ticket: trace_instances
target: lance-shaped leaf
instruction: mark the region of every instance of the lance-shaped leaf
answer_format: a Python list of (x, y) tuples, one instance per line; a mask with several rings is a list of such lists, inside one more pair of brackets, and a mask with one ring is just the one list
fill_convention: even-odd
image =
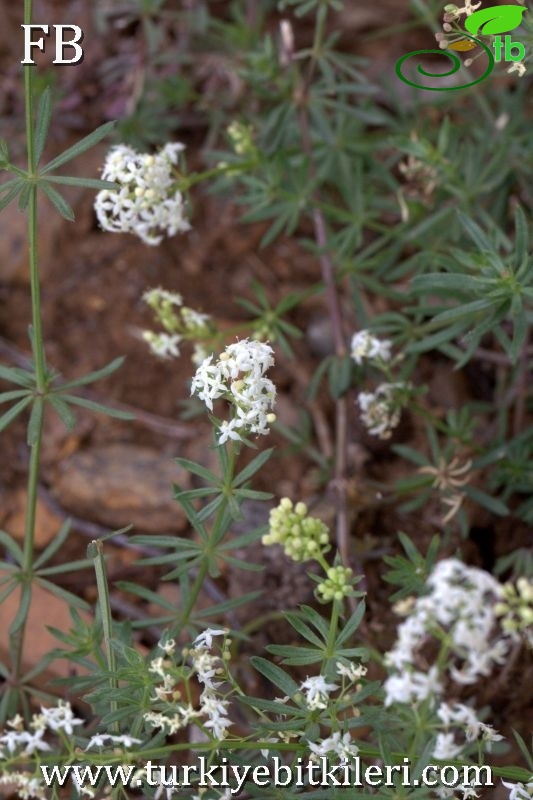
[(27, 396), (22, 399), (12, 407), (0, 417), (0, 431), (4, 430), (32, 401), (32, 396)]
[(132, 420), (136, 418), (132, 413), (119, 410), (85, 398), (72, 395), (65, 395), (63, 399), (72, 404), (81, 406), (93, 411), (104, 414), (111, 417), (123, 420)]
[(43, 191), (50, 200), (60, 215), (69, 221), (74, 221), (75, 217), (74, 212), (70, 205), (61, 194), (46, 181), (41, 181), (39, 185)]
[(63, 176), (47, 176), (45, 180), (49, 183), (53, 182), (64, 185), (77, 186), (99, 190), (107, 189), (114, 190), (118, 189), (118, 184), (114, 182), (105, 180), (81, 177)]
[(3, 184), (0, 188), (0, 192), (7, 190), (4, 195), (0, 199), (0, 211), (4, 209), (20, 192), (25, 184), (24, 179), (17, 177)]
[(38, 442), (42, 428), (44, 405), (44, 398), (40, 396), (34, 399), (33, 407), (31, 413), (27, 433), (27, 442), (30, 447), (32, 447)]
[(89, 149), (108, 135), (114, 127), (115, 122), (110, 122), (104, 124), (56, 157), (49, 162), (41, 171), (41, 175), (47, 173), (66, 163)]
[(51, 392), (63, 392), (64, 390), (89, 384), (108, 376), (117, 370), (121, 366), (124, 361), (124, 357), (118, 357), (102, 368), (98, 370), (90, 372), (85, 375), (56, 387)]
[(13, 383), (30, 388), (34, 387), (35, 383), (34, 375), (30, 372), (15, 367), (11, 368), (0, 365), (0, 378)]
[(42, 155), (48, 131), (52, 113), (51, 91), (49, 86), (42, 93), (39, 104), (35, 134), (35, 162), (38, 164)]

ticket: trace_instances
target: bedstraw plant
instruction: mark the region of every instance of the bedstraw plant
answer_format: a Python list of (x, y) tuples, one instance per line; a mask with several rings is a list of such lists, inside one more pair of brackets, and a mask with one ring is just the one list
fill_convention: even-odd
[[(107, 123), (48, 162), (42, 163), (53, 108), (48, 88), (36, 98), (34, 68), (24, 65), (27, 166), (12, 164), (6, 142), (0, 142), (0, 166), (9, 175), (0, 188), (0, 208), (16, 200), (27, 221), (32, 320), (29, 329), (31, 368), (0, 366), (3, 429), (26, 413), (29, 462), (24, 546), (1, 531), (0, 603), (15, 592), (19, 609), (9, 624), (10, 662), (0, 665), (0, 786), (20, 798), (228, 798), (243, 790), (248, 797), (339, 796), (389, 798), (488, 798), (500, 783), (514, 800), (531, 797), (533, 764), (525, 741), (514, 733), (526, 766), (495, 766), (491, 759), (505, 746), (480, 690), (483, 679), (501, 683), (531, 645), (533, 589), (524, 553), (512, 553), (497, 565), (507, 582), (461, 561), (456, 531), (468, 536), (472, 509), (530, 524), (533, 514), (530, 492), (533, 438), (527, 425), (533, 288), (528, 234), (531, 205), (531, 137), (520, 107), (525, 91), (518, 76), (512, 90), (468, 96), (483, 124), (456, 132), (453, 106), (419, 107), (417, 125), (393, 94), (385, 105), (358, 60), (344, 51), (332, 28), (344, 5), (338, 0), (290, 0), (261, 4), (246, 18), (237, 2), (219, 19), (202, 3), (202, 27), (191, 4), (190, 21), (228, 60), (239, 43), (236, 71), (250, 103), (211, 119), (210, 142), (216, 142), (203, 173), (186, 170), (183, 143), (166, 141), (152, 154), (140, 127), (123, 122), (120, 135), (134, 129), (136, 135), (111, 147), (100, 178), (75, 178), (56, 171), (113, 132)], [(176, 485), (173, 492), (188, 521), (187, 536), (126, 534), (141, 554), (138, 565), (163, 571), (165, 580), (178, 583), (181, 601), (177, 606), (138, 581), (117, 584), (160, 613), (142, 620), (113, 619), (103, 539), (92, 541), (86, 559), (59, 565), (52, 561), (70, 535), (67, 522), (41, 554), (34, 544), (44, 417), (53, 412), (71, 430), (77, 406), (123, 419), (129, 416), (76, 392), (120, 368), (121, 358), (74, 381), (63, 377), (47, 362), (41, 316), (37, 197), (42, 192), (65, 219), (75, 218), (60, 187), (74, 185), (97, 191), (95, 213), (103, 231), (132, 233), (153, 248), (165, 237), (184, 236), (194, 224), (194, 194), (200, 182), (237, 200), (248, 222), (266, 221), (263, 244), (291, 235), (316, 264), (316, 284), (273, 305), (261, 284), (241, 303), (251, 318), (228, 333), (213, 317), (189, 307), (180, 291), (148, 287), (144, 297), (158, 327), (143, 334), (153, 356), (171, 360), (192, 352), (190, 398), (210, 416), (216, 465), (177, 460), (195, 480), (193, 488)], [(335, 512), (331, 526), (314, 513), (306, 498), (277, 497), (253, 487), (259, 475), (267, 476), (274, 448), (262, 448), (273, 427), (296, 443), (306, 436), (276, 420), (275, 360), (290, 359), (306, 339), (290, 317), (312, 295), (324, 297), (332, 344), (309, 379), (307, 401), (326, 396), (332, 448), (325, 455), (311, 433), (305, 452), (318, 463)], [(403, 479), (373, 482), (373, 490), (408, 513), (437, 504), (433, 517), (436, 532), (426, 553), (399, 531), (403, 554), (387, 552), (385, 581), (398, 587), (391, 599), (399, 620), (393, 645), (379, 649), (364, 626), (368, 581), (351, 536), (349, 439), (356, 425), (403, 464)], [(257, 544), (278, 548), (280, 558), (306, 564), (314, 601), (279, 614), (291, 630), (290, 643), (270, 642), (264, 655), (242, 656), (254, 632), (241, 625), (238, 609), (258, 597), (258, 591), (228, 600), (215, 594), (224, 565), (243, 570), (261, 569), (241, 551)], [(497, 365), (496, 400), (443, 410), (428, 398), (420, 367), (428, 352), (458, 370), (475, 361)], [(72, 629), (53, 629), (59, 646), (27, 671), (28, 613), (38, 584), (70, 605)], [(189, 18), (160, 2), (132, 3), (128, 14), (142, 18), (154, 78), (158, 73), (158, 24), (182, 24)], [(62, 574), (93, 568), (98, 598), (96, 609), (60, 585)], [(44, 691), (34, 680), (57, 657), (67, 658), (74, 674)], [(251, 502), (264, 509), (265, 524), (234, 532)], [(420, 433), (415, 448), (396, 437), (408, 414)], [(387, 775), (388, 783), (358, 783), (359, 762)], [(312, 25), (312, 43), (298, 50), (294, 29), (301, 18)], [(278, 36), (265, 32), (266, 17), (276, 6), (282, 15)], [(300, 777), (295, 785), (272, 782), (272, 767)], [(207, 582), (216, 590), (210, 606), (197, 602)], [(24, 25), (33, 23), (33, 0), (24, 0)], [(436, 4), (415, 4), (431, 20)], [(106, 15), (98, 5), (99, 22), (105, 30)], [(491, 137), (490, 158), (482, 145)]]

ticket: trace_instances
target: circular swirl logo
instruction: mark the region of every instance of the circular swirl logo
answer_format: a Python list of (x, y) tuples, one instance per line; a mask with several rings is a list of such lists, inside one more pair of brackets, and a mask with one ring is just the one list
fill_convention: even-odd
[(454, 86), (429, 86), (417, 83), (406, 77), (402, 71), (404, 63), (409, 59), (413, 57), (428, 54), (436, 54), (443, 55), (451, 59), (453, 63), (453, 67), (446, 72), (433, 73), (428, 71), (419, 63), (417, 67), (418, 72), (425, 77), (437, 79), (441, 80), (455, 74), (460, 70), (462, 63), (459, 57), (447, 49), (424, 49), (413, 51), (403, 56), (397, 61), (395, 69), (397, 75), (403, 82), (415, 88), (431, 91), (451, 91), (467, 88), (479, 83), (488, 77), (494, 67), (495, 60), (492, 52), (483, 42), (471, 35), (464, 33), (463, 35), (470, 40), (484, 49), (488, 57), (488, 64), (486, 69), (482, 76), (468, 83)]

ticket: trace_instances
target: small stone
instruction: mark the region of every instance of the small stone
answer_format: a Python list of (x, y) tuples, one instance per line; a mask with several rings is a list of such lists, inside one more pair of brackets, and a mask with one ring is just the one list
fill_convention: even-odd
[(113, 444), (104, 446), (93, 447), (76, 453), (60, 462), (52, 482), (54, 494), (63, 508), (76, 516), (92, 520), (112, 528), (119, 528), (132, 524), (137, 532), (157, 533), (182, 531), (186, 526), (186, 518), (177, 501), (173, 499), (173, 483), (177, 482), (183, 487), (189, 487), (189, 475), (167, 456), (163, 457), (158, 451), (130, 444)]

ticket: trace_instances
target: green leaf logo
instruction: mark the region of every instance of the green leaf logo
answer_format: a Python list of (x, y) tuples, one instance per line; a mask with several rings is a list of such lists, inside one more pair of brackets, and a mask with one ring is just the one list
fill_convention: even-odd
[(480, 33), (484, 35), (492, 35), (510, 32), (520, 25), (525, 8), (520, 6), (508, 4), (476, 11), (467, 18), (465, 22), (465, 29), (474, 35)]

